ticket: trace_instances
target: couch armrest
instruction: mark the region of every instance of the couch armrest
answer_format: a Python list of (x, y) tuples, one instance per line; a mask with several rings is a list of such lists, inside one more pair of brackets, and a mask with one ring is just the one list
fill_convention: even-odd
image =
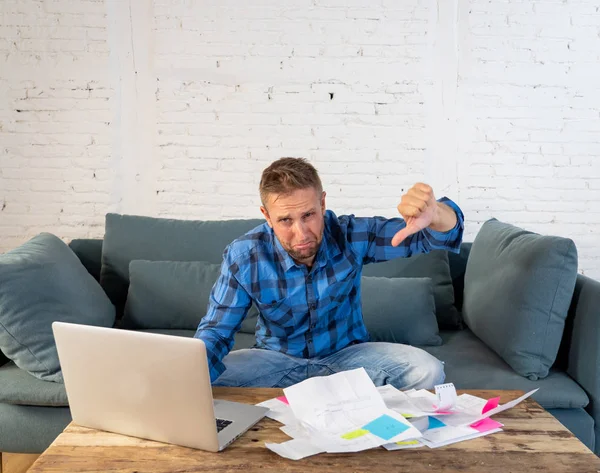
[[(567, 323), (565, 330), (572, 330), (568, 358), (567, 373), (579, 383), (587, 393), (590, 399), (590, 404), (586, 409), (594, 419), (596, 439), (600, 439), (600, 372), (599, 368), (600, 364), (600, 282), (584, 276), (578, 275), (569, 315), (571, 324)], [(600, 453), (600, 442), (596, 441), (596, 453)]]

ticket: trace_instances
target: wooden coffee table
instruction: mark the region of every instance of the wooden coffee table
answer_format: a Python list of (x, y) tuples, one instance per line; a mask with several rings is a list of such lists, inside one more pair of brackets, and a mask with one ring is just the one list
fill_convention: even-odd
[[(281, 424), (268, 418), (264, 419), (221, 453), (212, 453), (119, 435), (81, 427), (71, 423), (33, 465), (29, 473), (70, 472), (234, 472), (298, 472), (341, 473), (361, 471), (459, 472), (485, 473), (542, 471), (546, 473), (559, 472), (600, 473), (600, 460), (550, 414), (529, 398), (522, 403), (493, 417), (505, 425), (503, 432), (436, 449), (424, 448), (410, 450), (390, 451), (380, 448), (349, 454), (320, 454), (297, 461), (284, 459), (264, 447), (265, 441), (279, 443), (290, 439), (278, 429)], [(254, 404), (283, 394), (280, 389), (228, 388), (214, 388), (215, 398)], [(523, 394), (519, 391), (488, 391), (470, 390), (465, 392), (485, 398), (500, 396), (502, 404)]]

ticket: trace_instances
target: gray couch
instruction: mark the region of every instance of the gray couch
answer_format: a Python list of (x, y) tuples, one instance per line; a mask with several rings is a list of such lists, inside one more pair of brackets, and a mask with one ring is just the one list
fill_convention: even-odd
[[(591, 449), (600, 452), (600, 443), (595, 440), (600, 433), (600, 374), (597, 367), (600, 359), (600, 282), (578, 275), (558, 356), (547, 378), (533, 381), (518, 374), (468, 329), (440, 331), (443, 342), (441, 346), (426, 346), (426, 350), (445, 362), (447, 377), (458, 388), (497, 389), (516, 389), (526, 391), (540, 387), (534, 398)], [(35, 378), (19, 368), (0, 354), (0, 452), (23, 453), (38, 453), (44, 450), (71, 420), (64, 385)], [(206, 260), (219, 264), (226, 243), (261, 222), (255, 220), (239, 221), (214, 223), (206, 222), (194, 228), (175, 245), (178, 251), (187, 244), (201, 242)], [(92, 276), (100, 281), (103, 265), (110, 263), (103, 253), (115, 247), (114, 239), (108, 243), (105, 237), (103, 250), (103, 240), (74, 240), (69, 245)], [(472, 244), (463, 242), (460, 254), (448, 254), (456, 310), (461, 311), (466, 267)], [(234, 349), (249, 347), (255, 343), (252, 324), (245, 324), (237, 335)], [(168, 245), (171, 238), (159, 228), (150, 232), (147, 228), (139, 234), (152, 234), (156, 245)], [(370, 275), (388, 276), (389, 267), (378, 270), (379, 264), (369, 265)], [(194, 331), (191, 326), (189, 330), (161, 330), (165, 333), (193, 337)], [(162, 249), (156, 251), (156, 259), (182, 259), (181, 255), (166, 254)], [(122, 310), (123, 301), (113, 300), (118, 310)], [(120, 243), (120, 250), (127, 251), (127, 244)]]

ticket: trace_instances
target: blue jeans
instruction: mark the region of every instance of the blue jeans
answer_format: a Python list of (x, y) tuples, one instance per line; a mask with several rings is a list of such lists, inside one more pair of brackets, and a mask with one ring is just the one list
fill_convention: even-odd
[(230, 353), (222, 360), (227, 370), (212, 384), (216, 386), (258, 387), (273, 387), (284, 388), (315, 376), (326, 376), (339, 372), (363, 367), (376, 386), (390, 384), (399, 389), (431, 389), (434, 385), (443, 383), (445, 378), (443, 363), (423, 350), (411, 346), (393, 343), (369, 342), (349, 346), (331, 355), (307, 359), (293, 357), (276, 351), (254, 348), (238, 350)]

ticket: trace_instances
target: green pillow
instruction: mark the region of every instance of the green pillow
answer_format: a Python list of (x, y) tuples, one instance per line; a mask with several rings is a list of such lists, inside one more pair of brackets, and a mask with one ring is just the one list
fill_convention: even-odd
[(500, 356), (518, 373), (532, 380), (546, 377), (556, 358), (562, 337), (566, 318), (574, 290), (577, 274), (577, 251), (573, 240), (554, 236), (542, 236), (492, 219), (485, 222), (475, 239), (467, 262), (464, 291), (463, 318), (473, 333)]
[(115, 318), (115, 310), (107, 296), (70, 248), (60, 238), (48, 233), (42, 233), (19, 247), (0, 256), (0, 350), (20, 368), (43, 380), (63, 382), (51, 324), (56, 321), (111, 327)]
[[(196, 330), (201, 319), (206, 314), (210, 293), (220, 274), (221, 265), (198, 261), (189, 262), (169, 261), (155, 261), (133, 260), (129, 265), (130, 284), (122, 323), (124, 328), (137, 329), (179, 329)], [(242, 332), (255, 334), (257, 311), (253, 305), (242, 324)]]
[(368, 277), (362, 276), (361, 281), (361, 292), (363, 319), (372, 341), (394, 342), (411, 345), (432, 346), (438, 346), (442, 344), (435, 312), (435, 304), (433, 284), (430, 278), (400, 278)]
[(224, 249), (228, 244), (248, 231), (264, 222), (260, 220), (198, 221), (159, 218), (129, 215), (110, 214), (106, 214), (105, 233), (102, 250), (102, 260), (100, 283), (117, 309), (118, 318), (122, 315), (127, 295), (129, 280), (129, 263), (133, 260), (174, 261), (205, 261), (216, 264), (221, 263)]
[(437, 321), (440, 329), (457, 329), (462, 328), (460, 315), (454, 304), (454, 292), (447, 250), (434, 250), (429, 253), (414, 255), (408, 258), (397, 258), (385, 262), (368, 264), (363, 267), (363, 275), (393, 278), (428, 278), (432, 280), (436, 309)]

